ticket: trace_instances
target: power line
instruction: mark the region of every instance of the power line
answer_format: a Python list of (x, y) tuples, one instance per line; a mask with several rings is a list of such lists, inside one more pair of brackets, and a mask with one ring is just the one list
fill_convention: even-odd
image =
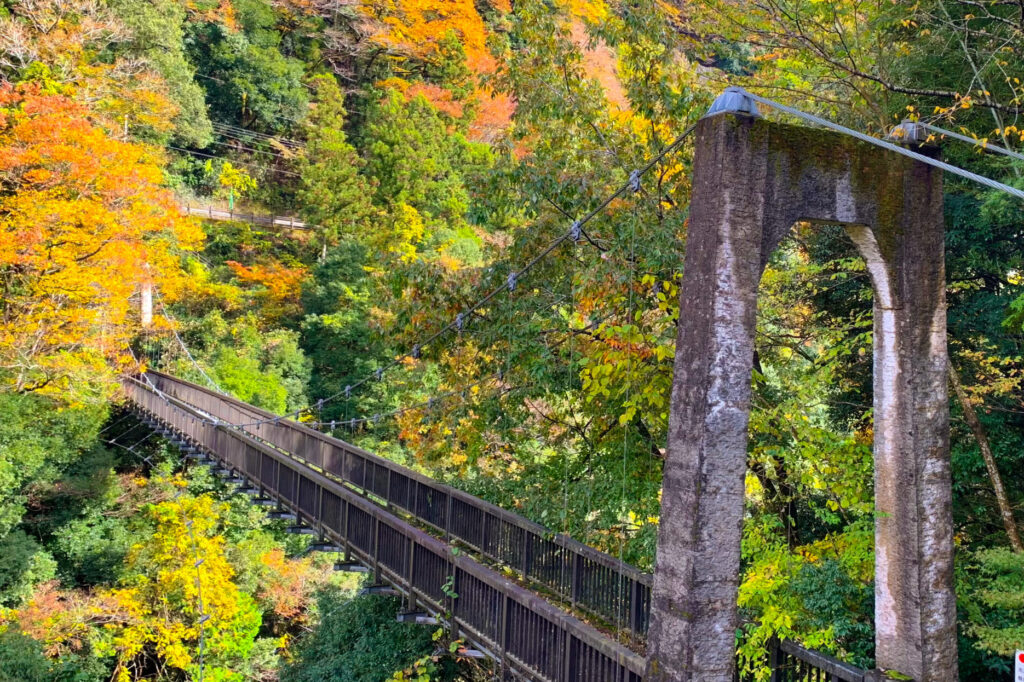
[[(281, 121), (284, 121), (292, 124), (300, 125), (305, 121), (303, 120), (288, 117), (281, 114), (265, 114), (260, 117)], [(196, 73), (195, 77), (201, 78), (220, 83), (228, 86), (229, 82), (222, 79), (207, 75)], [(301, 85), (311, 92), (313, 92), (312, 88), (308, 84), (300, 82)]]
[(279, 136), (264, 133), (240, 126), (228, 124), (212, 121), (211, 124), (215, 130), (222, 130), (232, 132), (236, 134), (247, 134), (259, 139), (279, 142), (286, 146), (303, 147), (305, 144), (296, 140)]
[[(192, 155), (215, 160), (231, 161), (223, 157), (192, 150), (171, 145), (167, 145), (167, 148)], [(292, 171), (289, 171), (247, 161), (241, 162), (251, 167), (258, 168), (269, 171), (273, 173), (279, 173), (297, 177), (300, 177), (300, 174)]]
[(257, 149), (241, 144), (245, 140), (217, 133), (227, 139), (234, 140), (240, 144), (232, 145), (225, 141), (214, 140), (210, 144), (228, 149), (239, 150), (253, 154), (258, 154), (276, 159), (287, 161), (293, 161), (296, 157), (286, 155), (275, 151)]

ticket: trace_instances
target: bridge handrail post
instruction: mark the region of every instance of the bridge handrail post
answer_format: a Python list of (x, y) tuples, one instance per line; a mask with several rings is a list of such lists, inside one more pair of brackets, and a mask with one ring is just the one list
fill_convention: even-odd
[(349, 560), (351, 554), (349, 536), (350, 538), (350, 529), (349, 525), (350, 517), (349, 511), (350, 503), (346, 500), (342, 499), (342, 506), (341, 513), (342, 519), (340, 525), (342, 529), (344, 556), (345, 561)]
[(447, 502), (446, 506), (444, 527), (445, 533), (445, 541), (450, 543), (451, 537), (451, 518), (453, 506), (453, 500), (452, 496), (449, 492), (446, 496)]
[(562, 679), (567, 682), (572, 679), (571, 675), (572, 671), (571, 665), (572, 643), (572, 634), (567, 630), (565, 629), (562, 644), (563, 668)]
[(508, 606), (509, 598), (507, 593), (502, 593), (501, 602), (499, 630), (499, 639), (498, 641), (501, 659), (500, 663), (501, 671), (501, 679), (503, 679), (507, 668), (507, 653), (508, 643), (507, 639), (509, 611)]
[(393, 506), (391, 496), (392, 498), (392, 477), (394, 470), (390, 468), (388, 468), (385, 498), (386, 508), (390, 510)]
[(782, 682), (780, 670), (780, 651), (778, 638), (773, 636), (770, 640), (768, 645), (769, 649), (769, 660), (770, 678), (769, 682)]
[(410, 587), (407, 599), (407, 607), (409, 611), (414, 610), (416, 605), (414, 576), (415, 574), (415, 560), (417, 543), (412, 539), (409, 544), (408, 575), (408, 584)]
[(572, 607), (575, 609), (580, 596), (580, 584), (582, 569), (582, 555), (579, 553), (573, 553), (572, 569), (571, 574), (571, 586), (570, 591)]
[(488, 527), (488, 518), (489, 514), (485, 508), (482, 512), (482, 518), (481, 541), (480, 551), (486, 556), (491, 556), (487, 549), (487, 545), (488, 535), (487, 531)]
[(380, 518), (375, 516), (374, 519), (374, 525), (372, 553), (375, 584), (380, 584), (381, 580), (381, 574), (379, 557), (380, 549)]
[(522, 564), (521, 570), (524, 578), (529, 578), (529, 572), (532, 546), (531, 537), (531, 532), (524, 528), (522, 533), (523, 541)]

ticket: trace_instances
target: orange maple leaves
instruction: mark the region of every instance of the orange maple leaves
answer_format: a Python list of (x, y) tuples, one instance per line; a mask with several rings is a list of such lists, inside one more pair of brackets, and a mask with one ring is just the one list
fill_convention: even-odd
[[(465, 55), (466, 66), (475, 79), (480, 76), (495, 73), (497, 61), (487, 45), (488, 34), (486, 25), (473, 0), (384, 0), (373, 2), (363, 2), (361, 8), (364, 14), (372, 20), (372, 40), (395, 53), (430, 63), (438, 58), (438, 47), (446, 35), (455, 35)], [(490, 140), (507, 127), (514, 107), (508, 97), (477, 81), (472, 89), (477, 105), (470, 127), (470, 135), (473, 139)], [(409, 99), (422, 94), (438, 109), (455, 118), (463, 117), (465, 103), (444, 87), (429, 83), (405, 84), (394, 78), (382, 83), (404, 93)], [(508, 0), (493, 0), (490, 4), (499, 11), (506, 12), (512, 9)]]
[(142, 281), (149, 280), (171, 297), (180, 284), (179, 251), (197, 247), (203, 237), (195, 222), (182, 216), (164, 182), (158, 151), (148, 146), (114, 139), (85, 106), (66, 95), (45, 93), (38, 85), (0, 85), (0, 297), (0, 379), (20, 390), (64, 391), (75, 384), (75, 378), (104, 376), (112, 362), (123, 361), (121, 354), (136, 327), (130, 298)]
[(235, 261), (227, 261), (226, 263), (237, 278), (243, 282), (255, 285), (262, 289), (256, 293), (263, 304), (262, 317), (267, 320), (277, 320), (284, 316), (301, 312), (300, 298), (302, 285), (308, 274), (306, 267), (290, 268), (276, 261), (264, 264), (245, 265)]

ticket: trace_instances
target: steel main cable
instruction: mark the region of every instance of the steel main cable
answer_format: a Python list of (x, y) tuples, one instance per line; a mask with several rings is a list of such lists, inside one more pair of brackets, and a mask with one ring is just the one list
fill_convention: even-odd
[(753, 101), (801, 119), (910, 158), (996, 190), (1003, 192), (1024, 200), (1024, 190), (1019, 189), (928, 156), (915, 152), (900, 145), (889, 142), (846, 127), (834, 122), (754, 94), (741, 88), (735, 88)]
[(940, 127), (929, 123), (917, 122), (917, 124), (934, 133), (968, 143), (977, 146), (986, 151), (990, 151), (1020, 160), (1024, 160), (1024, 154), (1009, 149), (998, 145), (993, 144), (949, 130)]

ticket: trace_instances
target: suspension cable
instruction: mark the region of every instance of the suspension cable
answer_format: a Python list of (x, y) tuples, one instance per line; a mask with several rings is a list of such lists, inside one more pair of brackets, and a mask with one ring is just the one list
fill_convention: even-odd
[(965, 135), (930, 124), (921, 122), (917, 122), (917, 124), (929, 131), (958, 140), (969, 143), (975, 146), (980, 146), (986, 151), (990, 151), (1020, 160), (1024, 160), (1024, 154), (1009, 149), (998, 145), (988, 143)]
[(855, 138), (881, 148), (888, 150), (996, 190), (1010, 194), (1020, 199), (1024, 199), (1024, 190), (1019, 189), (908, 149), (903, 146), (877, 138), (794, 108), (754, 94), (738, 88), (747, 97), (754, 101), (795, 117)]
[(226, 393), (209, 375), (200, 365), (195, 358), (177, 332), (175, 326), (177, 323), (176, 319), (170, 314), (163, 302), (162, 297), (158, 300), (162, 313), (173, 323), (171, 327), (172, 334), (187, 357), (208, 383), (218, 392), (226, 395)]
[[(348, 386), (344, 389), (315, 402), (314, 405), (326, 404), (344, 395), (349, 399), (351, 392), (374, 380), (379, 381), (385, 372), (402, 364), (405, 359), (413, 357), (439, 338), (452, 331), (462, 331), (469, 316), (484, 306), (502, 292), (513, 289), (535, 266), (564, 242), (586, 234), (583, 227), (595, 218), (618, 197), (635, 187), (638, 179), (648, 172), (667, 156), (676, 150), (695, 129), (695, 124), (689, 127), (642, 167), (633, 171), (629, 180), (609, 195), (596, 207), (579, 219), (573, 222), (569, 230), (554, 239), (543, 249), (521, 268), (510, 273), (507, 280), (464, 309), (450, 322), (432, 334), (416, 343), (408, 350), (368, 375)], [(312, 405), (282, 416), (287, 417), (298, 416), (310, 410)]]
[[(570, 240), (576, 243), (582, 238), (588, 238), (583, 227), (595, 218), (617, 198), (629, 191), (636, 192), (640, 178), (678, 148), (696, 127), (693, 123), (643, 166), (633, 171), (627, 181), (581, 218), (573, 222), (570, 229), (554, 239), (522, 267), (509, 273), (506, 280), (457, 314), (453, 320), (372, 373), (338, 391), (307, 406), (275, 417), (230, 425), (234, 427), (249, 427), (298, 417), (315, 409), (320, 410), (325, 404), (345, 395), (346, 402), (350, 401), (352, 392), (374, 380), (381, 381), (385, 372), (402, 364), (405, 359), (418, 357), (424, 348), (451, 331), (462, 332), (469, 315), (483, 307), (503, 291), (513, 291), (522, 278), (564, 242)], [(189, 358), (203, 374), (212, 385), (216, 385), (200, 367), (175, 331), (175, 336)], [(378, 419), (422, 408), (423, 404), (377, 415)], [(357, 421), (349, 417), (348, 422), (366, 423), (374, 417), (361, 417)], [(146, 377), (147, 383), (167, 401), (166, 396)], [(166, 310), (161, 301), (162, 310)], [(219, 392), (225, 392), (217, 386)]]

